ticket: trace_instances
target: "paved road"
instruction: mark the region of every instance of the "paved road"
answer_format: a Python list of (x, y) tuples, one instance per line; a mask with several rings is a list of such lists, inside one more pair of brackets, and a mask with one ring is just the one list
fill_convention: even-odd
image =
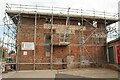
[(14, 72), (16, 71), (12, 72), (4, 73), (3, 75), (3, 79), (1, 80), (118, 80), (119, 75), (117, 71), (109, 70), (110, 69), (106, 69), (96, 68), (98, 69), (94, 68), (89, 68), (85, 69), (84, 68), (80, 69), (76, 69), (60, 70), (44, 70), (28, 71), (22, 71)]

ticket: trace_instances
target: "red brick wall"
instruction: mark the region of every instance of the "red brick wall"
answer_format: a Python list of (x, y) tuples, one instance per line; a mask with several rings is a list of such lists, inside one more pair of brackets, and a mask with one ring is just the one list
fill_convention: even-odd
[[(93, 29), (91, 25), (89, 23), (85, 22), (84, 21), (84, 26), (86, 26), (86, 30), (84, 32), (83, 30), (84, 37), (85, 35), (86, 43), (85, 42), (84, 47), (81, 47), (79, 43), (80, 42), (79, 39), (80, 34), (78, 32), (80, 31), (76, 30), (75, 33), (76, 34), (70, 34), (69, 36), (70, 46), (53, 46), (53, 59), (52, 59), (54, 63), (56, 63), (56, 60), (59, 59), (64, 59), (64, 62), (68, 63), (67, 62), (67, 56), (69, 55), (74, 56), (74, 62), (80, 62), (81, 55), (86, 56), (85, 57), (86, 59), (90, 61), (96, 61), (96, 60), (100, 61), (104, 61), (104, 51), (103, 44), (106, 42), (105, 38), (100, 39), (100, 43), (96, 45), (93, 42), (93, 38), (91, 37), (87, 39), (87, 38), (93, 31)], [(50, 63), (50, 56), (46, 56), (45, 54), (44, 37), (45, 34), (50, 33), (50, 30), (48, 29), (44, 29), (45, 17), (40, 17), (37, 19), (36, 38), (36, 43), (35, 50), (36, 48), (35, 58), (35, 62), (38, 63)], [(34, 23), (34, 18), (26, 17), (22, 17), (21, 20), (21, 25), (19, 33), (19, 37), (17, 37), (20, 43), (23, 42), (34, 42), (34, 27), (35, 21)], [(22, 51), (20, 47), (18, 55), (19, 56), (18, 59), (19, 63), (33, 63), (33, 58), (34, 60), (33, 54), (34, 56), (34, 51), (27, 51), (27, 55), (23, 55), (23, 49)], [(53, 22), (54, 24), (65, 25), (66, 23), (66, 18), (65, 18), (57, 17), (59, 18), (55, 18)], [(19, 68), (20, 70), (25, 69), (33, 69), (33, 64), (19, 64)], [(50, 69), (50, 64), (36, 64), (36, 69)], [(53, 39), (53, 43), (59, 43), (59, 35), (55, 33), (54, 32)], [(74, 20), (70, 20), (70, 25), (78, 25), (78, 21), (74, 18)], [(55, 69), (59, 69), (62, 68), (62, 65), (60, 64), (53, 64), (53, 68)], [(100, 29), (100, 27), (104, 27), (104, 26), (100, 21), (98, 25)], [(81, 49), (83, 49), (83, 53), (81, 54)], [(101, 43), (102, 45), (100, 45)], [(97, 30), (96, 31), (97, 33)], [(97, 46), (98, 45), (100, 46)]]

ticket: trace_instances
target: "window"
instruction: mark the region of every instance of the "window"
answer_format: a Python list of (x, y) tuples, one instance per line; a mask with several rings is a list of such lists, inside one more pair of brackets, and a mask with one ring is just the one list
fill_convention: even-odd
[(50, 45), (51, 41), (51, 35), (49, 34), (45, 34), (45, 56), (50, 56), (51, 49)]

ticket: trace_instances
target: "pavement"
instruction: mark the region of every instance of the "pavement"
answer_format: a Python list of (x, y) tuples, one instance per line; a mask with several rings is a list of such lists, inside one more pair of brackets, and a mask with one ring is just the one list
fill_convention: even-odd
[(16, 71), (5, 73), (2, 74), (3, 79), (1, 80), (42, 80), (40, 79), (44, 80), (42, 79), (51, 80), (63, 80), (61, 79), (68, 80), (73, 79), (84, 80), (120, 80), (120, 79), (119, 79), (120, 75), (118, 71), (110, 70), (111, 69), (97, 68), (82, 68), (78, 69), (71, 69), (55, 70), (34, 70), (20, 71)]

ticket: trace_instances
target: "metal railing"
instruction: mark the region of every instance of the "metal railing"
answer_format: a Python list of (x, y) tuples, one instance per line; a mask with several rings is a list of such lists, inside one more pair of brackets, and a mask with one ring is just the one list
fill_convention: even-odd
[[(51, 12), (58, 14), (62, 14), (60, 15), (65, 14), (67, 15), (67, 12), (69, 8), (55, 7), (51, 6), (53, 7), (45, 6), (32, 5), (28, 5), (16, 4), (6, 4), (6, 10), (8, 11), (9, 10), (13, 10), (23, 12), (25, 11), (28, 12), (26, 11), (31, 12), (42, 12), (53, 13)], [(104, 12), (92, 10), (88, 10), (78, 9), (70, 8), (69, 13), (71, 15), (76, 15), (87, 16), (91, 16), (96, 17), (94, 16), (105, 18), (111, 18), (118, 19), (118, 13), (111, 13), (103, 11)]]

